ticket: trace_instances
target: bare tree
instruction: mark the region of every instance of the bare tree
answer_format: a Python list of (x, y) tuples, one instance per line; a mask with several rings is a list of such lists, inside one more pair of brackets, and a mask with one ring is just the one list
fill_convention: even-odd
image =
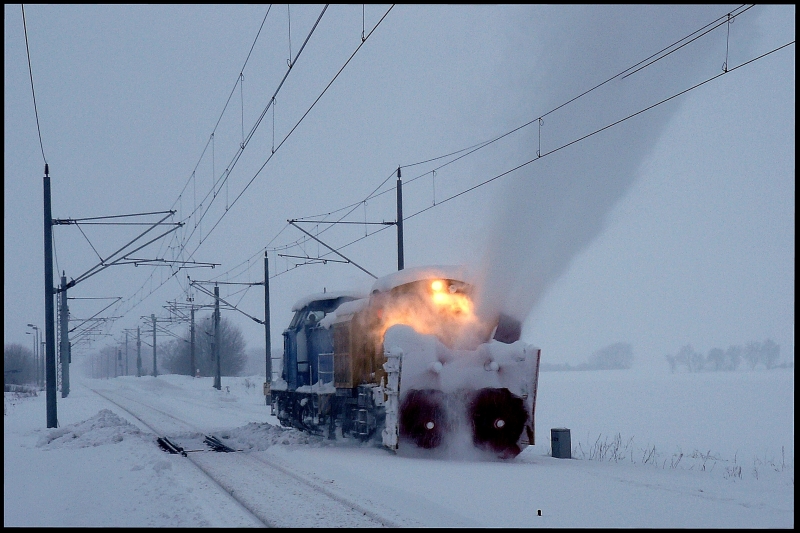
[[(239, 375), (247, 366), (246, 344), (241, 330), (226, 318), (222, 317), (220, 323), (220, 366), (222, 375), (231, 376)], [(197, 324), (195, 334), (195, 365), (201, 376), (215, 376), (216, 369), (213, 352), (214, 330), (214, 324), (211, 316), (207, 316)], [(168, 372), (184, 375), (190, 373), (190, 334), (188, 329), (183, 338), (165, 343), (163, 351), (163, 367)]]
[(174, 339), (162, 343), (160, 348), (163, 371), (167, 373), (185, 375), (194, 375), (195, 371), (190, 368), (190, 348), (189, 339), (182, 339)]
[(4, 383), (15, 384), (22, 384), (35, 383), (36, 379), (35, 360), (31, 350), (19, 344), (14, 343), (4, 345)]
[(756, 341), (749, 341), (745, 347), (743, 356), (752, 370), (759, 362), (761, 358), (761, 344)]
[(740, 364), (743, 357), (743, 350), (742, 346), (736, 345), (731, 345), (726, 351), (726, 359), (725, 370), (732, 371), (737, 370)]
[(713, 371), (719, 371), (724, 369), (726, 361), (725, 360), (725, 351), (720, 348), (712, 348), (708, 353), (706, 360), (707, 368)]
[(665, 357), (668, 361), (671, 373), (675, 373), (677, 370), (678, 362), (679, 362), (676, 355), (668, 354), (666, 354)]
[(761, 359), (767, 369), (771, 369), (776, 366), (780, 356), (780, 346), (770, 339), (766, 339), (761, 346)]
[(755, 341), (748, 342), (745, 346), (737, 345), (730, 345), (726, 351), (719, 348), (712, 348), (705, 359), (702, 354), (695, 352), (691, 345), (684, 345), (676, 355), (669, 354), (665, 356), (673, 373), (677, 371), (680, 366), (685, 366), (689, 372), (697, 372), (702, 370), (721, 371), (733, 371), (737, 370), (742, 360), (746, 361), (752, 371), (758, 364), (762, 364), (768, 369), (776, 368), (780, 355), (780, 347), (774, 341), (767, 339), (762, 343)]

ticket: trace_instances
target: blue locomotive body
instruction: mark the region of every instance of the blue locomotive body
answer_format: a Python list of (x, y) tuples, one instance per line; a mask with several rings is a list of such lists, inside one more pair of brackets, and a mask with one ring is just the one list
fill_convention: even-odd
[[(334, 312), (343, 304), (360, 300), (365, 295), (353, 292), (327, 292), (306, 297), (296, 303), (293, 307), (294, 315), (289, 325), (283, 333), (284, 347), (280, 377), (271, 384), (272, 411), (284, 426), (293, 427), (318, 435), (325, 433), (331, 438), (335, 438), (337, 426), (344, 437), (350, 435), (358, 422), (359, 387), (334, 387), (334, 334), (329, 322)], [(376, 427), (373, 423), (371, 428), (361, 426), (358, 434), (363, 438), (369, 438)]]

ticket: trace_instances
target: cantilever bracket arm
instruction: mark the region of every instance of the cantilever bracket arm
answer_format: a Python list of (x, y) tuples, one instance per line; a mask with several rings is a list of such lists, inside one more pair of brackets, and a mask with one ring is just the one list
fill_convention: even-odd
[(264, 325), (265, 322), (257, 318), (252, 316), (233, 305), (226, 301), (222, 298), (217, 296), (213, 293), (198, 283), (192, 280), (191, 284), (199, 289), (199, 290), (212, 297), (217, 298), (222, 302), (230, 307), (230, 308), (239, 312), (256, 322), (262, 325)]
[[(164, 219), (154, 224), (144, 232), (104, 260), (68, 283), (66, 289), (71, 288), (80, 282), (105, 269), (126, 260), (130, 255), (180, 228), (183, 224), (174, 227), (147, 242), (115, 260), (109, 263), (107, 261), (116, 255), (142, 237), (161, 223)], [(58, 288), (53, 291), (57, 293), (63, 290)]]
[(373, 274), (344, 255), (322, 241), (313, 235), (296, 224), (297, 220), (287, 220), (287, 222), (301, 231), (330, 250), (372, 277), (377, 280), (377, 276)]

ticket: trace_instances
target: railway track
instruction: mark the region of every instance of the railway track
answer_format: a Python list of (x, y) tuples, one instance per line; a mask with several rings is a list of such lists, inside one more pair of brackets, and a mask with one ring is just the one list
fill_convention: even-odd
[(152, 434), (156, 443), (168, 452), (181, 455), (208, 478), (258, 523), (266, 527), (401, 527), (413, 524), (395, 522), (354, 501), (263, 456), (236, 450), (215, 435), (207, 434), (204, 430), (174, 414), (149, 404), (141, 399), (122, 394), (90, 389), (95, 393), (132, 416), (143, 430)]

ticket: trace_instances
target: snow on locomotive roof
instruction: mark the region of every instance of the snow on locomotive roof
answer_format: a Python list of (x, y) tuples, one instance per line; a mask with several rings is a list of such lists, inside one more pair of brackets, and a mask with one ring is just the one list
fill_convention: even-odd
[(398, 286), (421, 280), (435, 278), (450, 279), (468, 282), (472, 277), (467, 269), (463, 266), (447, 265), (436, 265), (432, 266), (410, 267), (377, 279), (374, 283), (370, 292), (383, 292), (388, 291)]
[(342, 303), (336, 310), (335, 313), (336, 316), (343, 316), (357, 312), (364, 308), (367, 304), (369, 300), (365, 298), (355, 300)]
[(362, 298), (342, 303), (334, 312), (328, 314), (319, 321), (319, 325), (324, 328), (329, 328), (333, 323), (341, 320), (363, 309), (367, 304), (369, 300), (366, 298)]
[(312, 302), (317, 301), (331, 300), (342, 297), (349, 297), (355, 299), (363, 298), (366, 296), (363, 292), (355, 291), (329, 291), (331, 292), (318, 293), (312, 294), (304, 297), (299, 300), (292, 306), (291, 311), (294, 312), (301, 309)]

